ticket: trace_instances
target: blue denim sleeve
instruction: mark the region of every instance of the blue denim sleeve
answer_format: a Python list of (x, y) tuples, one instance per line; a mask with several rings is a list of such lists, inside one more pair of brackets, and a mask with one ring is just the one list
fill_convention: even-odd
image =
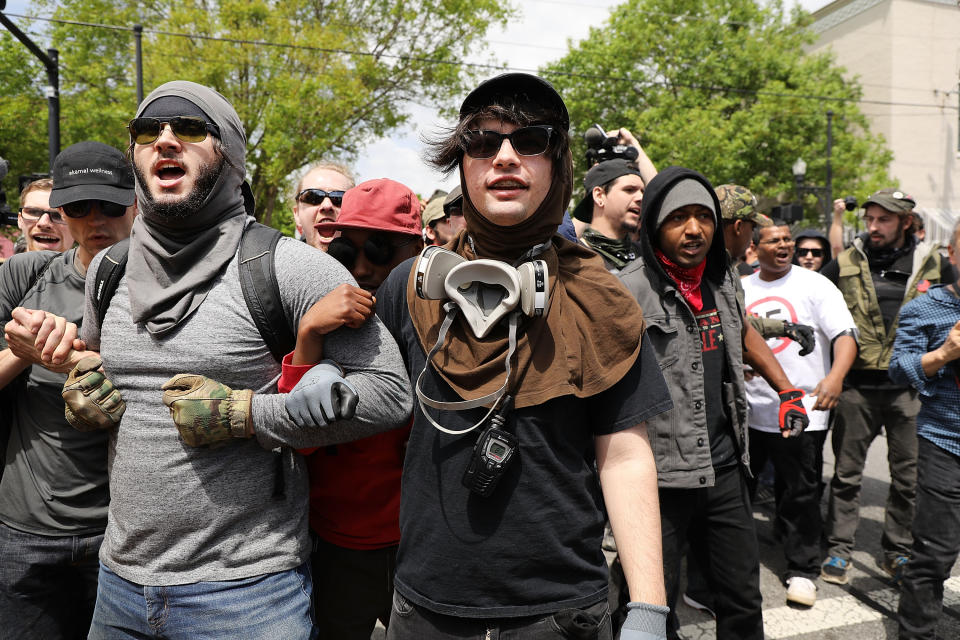
[(921, 325), (920, 306), (912, 303), (920, 300), (906, 304), (901, 311), (893, 351), (888, 372), (890, 379), (897, 383), (911, 385), (921, 394), (929, 397), (935, 394), (938, 380), (943, 374), (943, 368), (932, 378), (928, 378), (922, 369), (921, 359), (930, 349), (929, 340)]

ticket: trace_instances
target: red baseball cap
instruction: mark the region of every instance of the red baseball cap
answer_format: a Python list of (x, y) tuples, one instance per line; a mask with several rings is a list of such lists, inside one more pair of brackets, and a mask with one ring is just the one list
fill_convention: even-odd
[(421, 207), (419, 199), (413, 191), (401, 183), (384, 178), (364, 182), (348, 190), (344, 194), (339, 215), (336, 221), (325, 221), (315, 226), (319, 231), (335, 231), (347, 229), (370, 229), (421, 236), (422, 227), (421, 222)]

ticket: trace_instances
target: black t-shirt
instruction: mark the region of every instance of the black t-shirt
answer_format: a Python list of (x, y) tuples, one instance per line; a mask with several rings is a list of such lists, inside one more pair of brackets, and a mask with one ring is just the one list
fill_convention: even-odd
[(701, 311), (695, 314), (701, 337), (701, 354), (703, 362), (704, 392), (706, 405), (707, 427), (711, 451), (712, 466), (717, 469), (738, 464), (730, 419), (723, 400), (722, 389), (723, 382), (730, 381), (726, 365), (726, 353), (725, 340), (713, 293), (708, 286), (701, 286), (703, 306)]
[[(529, 616), (593, 604), (607, 597), (607, 566), (600, 546), (604, 525), (603, 500), (595, 470), (594, 437), (626, 429), (673, 407), (652, 349), (645, 342), (636, 363), (621, 381), (603, 393), (584, 399), (566, 396), (513, 412), (507, 425), (519, 440), (519, 453), (491, 497), (482, 499), (460, 484), (480, 430), (457, 436), (440, 433), (425, 418), (417, 402), (402, 478), (401, 535), (395, 584), (398, 591), (411, 602), (442, 614), (479, 618)], [(398, 342), (413, 383), (425, 364), (425, 352), (419, 342), (408, 311), (405, 292), (412, 259), (399, 266), (378, 289), (377, 313)], [(478, 421), (486, 409), (439, 413), (430, 409), (432, 417), (449, 429), (464, 429)], [(432, 368), (424, 375), (423, 390), (429, 397), (447, 402), (460, 399)]]

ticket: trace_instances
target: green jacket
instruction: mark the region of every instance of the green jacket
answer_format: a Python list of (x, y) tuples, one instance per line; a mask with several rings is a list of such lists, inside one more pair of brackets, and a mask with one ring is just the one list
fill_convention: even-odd
[[(858, 330), (859, 353), (852, 369), (887, 370), (891, 356), (898, 323), (896, 319), (887, 332), (881, 313), (862, 239), (858, 237), (854, 240), (853, 245), (837, 256), (839, 275), (837, 285), (844, 297)], [(911, 273), (901, 306), (927, 290), (930, 284), (939, 283), (941, 271), (941, 259), (936, 247), (928, 243), (918, 243), (914, 251)]]

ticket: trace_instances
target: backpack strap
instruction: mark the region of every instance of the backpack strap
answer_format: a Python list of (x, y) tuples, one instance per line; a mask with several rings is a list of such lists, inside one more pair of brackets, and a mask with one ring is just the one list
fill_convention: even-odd
[(239, 269), (242, 291), (249, 311), (265, 343), (278, 362), (293, 349), (296, 343), (296, 336), (286, 317), (283, 306), (275, 269), (275, 249), (282, 235), (277, 229), (254, 222), (246, 230), (242, 237), (239, 252)]
[(104, 319), (111, 300), (125, 272), (127, 262), (129, 246), (129, 238), (125, 238), (112, 246), (107, 252), (99, 264), (97, 269), (94, 293), (94, 305), (97, 311), (98, 327), (102, 329)]

